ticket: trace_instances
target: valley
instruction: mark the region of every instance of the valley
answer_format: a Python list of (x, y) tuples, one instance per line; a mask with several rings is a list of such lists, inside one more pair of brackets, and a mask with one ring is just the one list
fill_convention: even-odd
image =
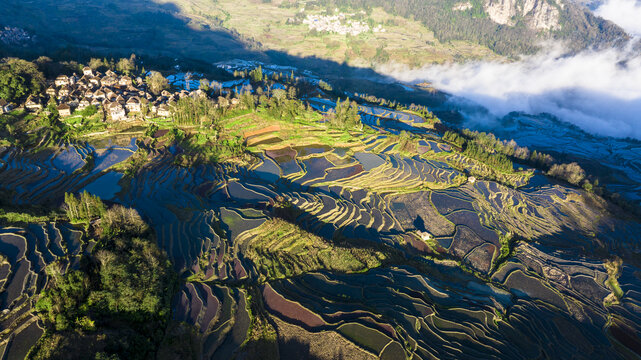
[[(93, 248), (111, 246), (110, 233), (100, 235), (99, 228), (113, 218), (91, 214), (85, 224), (56, 209), (62, 201), (70, 209), (68, 193), (88, 192), (98, 196), (112, 212), (119, 206), (135, 210), (151, 229), (150, 238), (165, 253), (180, 280), (171, 296), (171, 313), (162, 318), (163, 332), (147, 341), (162, 341), (160, 350), (130, 351), (96, 342), (97, 349), (133, 358), (149, 356), (215, 358), (248, 357), (281, 358), (305, 351), (312, 358), (327, 359), (344, 354), (354, 358), (496, 357), (501, 358), (546, 356), (551, 345), (558, 356), (570, 357), (580, 348), (586, 357), (626, 358), (636, 350), (636, 340), (625, 334), (638, 330), (638, 241), (634, 240), (641, 223), (594, 193), (541, 175), (532, 167), (501, 167), (494, 157), (468, 151), (486, 138), (462, 131), (457, 137), (428, 109), (342, 101), (332, 95), (331, 84), (305, 70), (241, 61), (218, 65), (234, 80), (218, 79), (222, 87), (210, 94), (215, 116), (200, 121), (197, 114), (184, 121), (176, 106), (169, 121), (153, 117), (104, 123), (105, 130), (24, 148), (9, 144), (2, 149), (0, 173), (4, 208), (38, 206), (52, 211), (37, 218), (6, 210), (0, 235), (3, 257), (2, 323), (14, 323), (0, 334), (0, 348), (6, 358), (34, 357), (46, 350), (51, 358), (71, 349), (71, 343), (44, 340), (29, 352), (38, 336), (53, 340), (65, 332), (53, 331), (34, 304), (41, 292), (57, 283), (49, 269), (54, 263), (74, 271), (97, 253)], [(92, 309), (84, 315), (96, 323), (71, 333), (90, 339), (97, 331), (109, 334), (110, 323)], [(193, 91), (181, 101), (200, 101)], [(330, 341), (336, 350), (326, 350), (320, 341)], [(62, 124), (74, 116), (60, 116)]]
[[(626, 0), (598, 2), (555, 0), (309, 0), (106, 0), (99, 3), (79, 0), (5, 0), (0, 6), (0, 360), (8, 359), (226, 359), (636, 359), (641, 357), (641, 147), (637, 129), (641, 59), (633, 19), (641, 7)], [(599, 17), (624, 2), (626, 11), (607, 14), (618, 24)]]

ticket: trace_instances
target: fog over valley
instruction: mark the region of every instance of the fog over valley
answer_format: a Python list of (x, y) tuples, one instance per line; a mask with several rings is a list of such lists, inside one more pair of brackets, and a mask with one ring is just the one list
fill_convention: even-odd
[[(572, 56), (564, 56), (564, 45), (559, 43), (546, 43), (542, 51), (535, 55), (521, 57), (520, 61), (512, 62), (484, 61), (422, 67), (415, 71), (401, 66), (385, 65), (380, 70), (402, 81), (418, 83), (426, 80), (432, 82), (435, 87), (455, 95), (454, 102), (466, 102), (462, 98), (468, 99), (485, 107), (496, 117), (501, 117), (511, 112), (516, 111), (532, 114), (549, 113), (564, 121), (574, 124), (591, 133), (608, 136), (641, 138), (641, 59), (638, 50), (629, 45), (621, 49), (587, 50)], [(640, 33), (641, 6), (633, 0), (611, 0), (598, 7), (596, 13), (616, 22), (633, 36)], [(470, 121), (488, 121), (486, 116), (482, 119), (471, 117)]]
[(641, 22), (638, 20), (641, 19), (641, 2), (634, 0), (609, 0), (605, 2), (595, 10), (595, 14), (603, 18), (611, 21), (617, 24), (623, 28), (629, 33), (635, 36), (641, 35)]

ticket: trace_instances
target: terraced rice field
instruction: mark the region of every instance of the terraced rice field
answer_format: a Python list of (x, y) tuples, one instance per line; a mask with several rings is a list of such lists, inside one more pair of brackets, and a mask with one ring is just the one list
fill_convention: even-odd
[[(114, 196), (119, 189), (117, 183), (121, 175), (109, 172), (109, 168), (126, 160), (136, 150), (134, 138), (130, 147), (112, 147), (101, 149), (96, 149), (87, 144), (63, 145), (53, 150), (45, 150), (34, 153), (28, 153), (15, 149), (0, 149), (0, 175), (2, 179), (2, 189), (12, 194), (11, 203), (16, 204), (33, 204), (54, 203), (63, 198), (65, 192), (77, 192), (81, 190), (93, 191), (107, 200)], [(87, 166), (87, 157), (93, 155), (93, 163), (87, 171), (80, 171)], [(92, 184), (98, 182), (97, 186)]]
[(2, 311), (0, 315), (0, 355), (4, 359), (23, 359), (29, 350), (44, 332), (43, 326), (31, 311), (36, 299), (36, 295), (41, 292), (47, 283), (48, 276), (45, 271), (45, 267), (57, 260), (62, 266), (61, 271), (79, 266), (78, 258), (86, 250), (89, 243), (78, 236), (79, 232), (69, 225), (61, 223), (32, 224), (25, 228), (0, 228), (0, 287), (0, 307)]
[[(259, 284), (265, 310), (286, 336), (294, 330), (299, 337), (313, 339), (313, 334), (334, 334), (369, 356), (394, 359), (406, 357), (509, 358), (536, 357), (552, 345), (561, 357), (573, 355), (577, 349), (588, 349), (586, 357), (602, 357), (615, 355), (610, 317), (637, 319), (634, 310), (639, 300), (634, 278), (621, 279), (626, 296), (619, 305), (604, 307), (603, 300), (611, 292), (604, 283), (607, 276), (602, 259), (586, 260), (579, 250), (565, 251), (555, 255), (537, 249), (565, 242), (564, 234), (574, 228), (576, 243), (588, 250), (599, 246), (588, 234), (613, 226), (618, 231), (602, 237), (612, 251), (622, 253), (623, 238), (640, 225), (610, 218), (596, 223), (588, 220), (600, 210), (588, 208), (575, 190), (550, 185), (527, 193), (492, 182), (459, 183), (457, 171), (440, 161), (385, 152), (341, 151), (324, 147), (295, 147), (288, 145), (263, 148), (259, 162), (247, 168), (230, 165), (204, 166), (186, 171), (161, 162), (140, 174), (122, 201), (139, 209), (157, 226), (159, 243), (167, 249), (178, 270), (194, 281), (187, 286), (210, 286), (208, 281)], [(181, 296), (186, 321), (203, 329), (204, 294), (194, 303), (193, 290), (186, 289)], [(492, 271), (501, 249), (500, 237), (510, 233), (541, 241), (536, 246), (520, 242), (509, 260)], [(228, 324), (208, 336), (207, 348), (238, 349), (233, 325)], [(274, 217), (273, 205), (279, 197), (292, 205), (292, 223)], [(333, 243), (337, 236), (367, 242), (373, 247), (357, 249), (362, 254)], [(414, 265), (391, 264), (395, 256), (377, 248), (383, 244), (405, 255)], [(485, 280), (460, 269), (459, 264), (490, 278)], [(431, 234), (431, 240), (423, 239), (420, 232)], [(635, 326), (635, 319), (620, 326)], [(230, 297), (232, 309), (239, 302)], [(370, 137), (365, 141), (383, 141)]]
[[(123, 180), (110, 170), (136, 149), (122, 148), (100, 151), (76, 145), (34, 155), (7, 148), (0, 155), (0, 188), (9, 191), (15, 204), (59, 203), (64, 192), (104, 187), (101, 178), (115, 176), (106, 183), (118, 185), (117, 191), (110, 191), (112, 201), (137, 209), (153, 228), (159, 245), (165, 250), (184, 282), (175, 298), (172, 319), (192, 325), (199, 336), (202, 357), (225, 359), (245, 354), (260, 318), (270, 325), (282, 354), (294, 354), (297, 340), (321, 358), (335, 358), (341, 354), (321, 348), (339, 348), (353, 358), (413, 359), (444, 358), (627, 358), (639, 346), (641, 293), (638, 277), (639, 222), (613, 215), (582, 191), (544, 182), (526, 191), (482, 179), (472, 182), (453, 163), (464, 157), (434, 136), (411, 140), (417, 151), (410, 154), (397, 151), (393, 135), (367, 132), (346, 133), (303, 122), (284, 122), (253, 113), (226, 120), (226, 126), (247, 139), (256, 160), (248, 166), (231, 163), (179, 167), (169, 155), (155, 158), (131, 178)], [(74, 267), (76, 257), (91, 246), (71, 227), (60, 224), (33, 224), (25, 229), (0, 229), (0, 300), (2, 307), (0, 346), (6, 357), (20, 356), (42, 330), (29, 311), (33, 296), (46, 284), (45, 265), (68, 256), (67, 266)], [(613, 254), (624, 261), (618, 281), (624, 295), (613, 304), (604, 300), (612, 294), (604, 262)], [(90, 152), (98, 154), (94, 167), (82, 170)], [(377, 114), (404, 124), (414, 120), (387, 114)]]

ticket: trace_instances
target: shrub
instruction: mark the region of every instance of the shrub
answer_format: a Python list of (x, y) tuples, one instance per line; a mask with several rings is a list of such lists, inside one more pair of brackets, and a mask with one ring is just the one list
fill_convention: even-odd
[(90, 105), (81, 111), (80, 114), (84, 117), (88, 117), (92, 116), (97, 113), (98, 109), (94, 105)]
[(329, 122), (331, 126), (342, 129), (352, 129), (361, 124), (360, 117), (358, 113), (358, 104), (355, 102), (350, 102), (348, 98), (342, 102), (338, 99), (334, 110), (330, 112), (329, 117)]
[(145, 81), (151, 92), (157, 95), (161, 93), (163, 89), (164, 90), (169, 88), (169, 84), (168, 81), (160, 72), (152, 71), (150, 75), (146, 77)]
[(579, 185), (583, 179), (584, 180), (586, 175), (584, 170), (575, 162), (568, 164), (554, 164), (548, 172), (548, 175), (564, 180), (574, 185)]
[(101, 217), (102, 225), (105, 232), (112, 234), (120, 234), (125, 233), (134, 236), (139, 236), (145, 233), (148, 229), (148, 225), (143, 220), (135, 209), (129, 208), (119, 205), (115, 205), (103, 213)]
[(65, 193), (65, 209), (68, 217), (71, 221), (78, 222), (87, 222), (101, 215), (105, 212), (105, 206), (99, 197), (92, 195), (85, 191), (77, 197), (73, 194), (69, 193)]
[(329, 92), (333, 91), (333, 89), (330, 84), (322, 80), (320, 80), (318, 84), (321, 89), (326, 91)]
[(249, 75), (252, 81), (252, 82), (257, 83), (262, 81), (263, 80), (263, 76), (262, 67), (260, 66), (254, 69), (249, 72)]

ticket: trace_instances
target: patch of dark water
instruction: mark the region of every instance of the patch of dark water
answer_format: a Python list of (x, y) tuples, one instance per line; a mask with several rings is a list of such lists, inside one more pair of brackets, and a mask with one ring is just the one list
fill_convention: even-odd
[(281, 174), (281, 170), (279, 166), (275, 161), (268, 157), (263, 156), (263, 163), (258, 167), (252, 171), (257, 177), (271, 183), (276, 182), (280, 178)]
[(122, 173), (111, 171), (101, 176), (97, 179), (84, 187), (81, 191), (86, 191), (90, 193), (99, 197), (104, 200), (110, 200), (114, 199), (116, 195), (121, 189), (119, 182), (124, 176)]
[(385, 160), (379, 156), (375, 154), (366, 152), (359, 152), (354, 154), (354, 158), (356, 158), (362, 165), (364, 170), (368, 171), (384, 164), (385, 164)]
[(332, 148), (326, 145), (318, 144), (319, 145), (314, 144), (313, 145), (301, 146), (294, 147), (293, 149), (297, 151), (299, 157), (302, 157), (315, 154), (321, 154), (329, 151), (333, 149)]

